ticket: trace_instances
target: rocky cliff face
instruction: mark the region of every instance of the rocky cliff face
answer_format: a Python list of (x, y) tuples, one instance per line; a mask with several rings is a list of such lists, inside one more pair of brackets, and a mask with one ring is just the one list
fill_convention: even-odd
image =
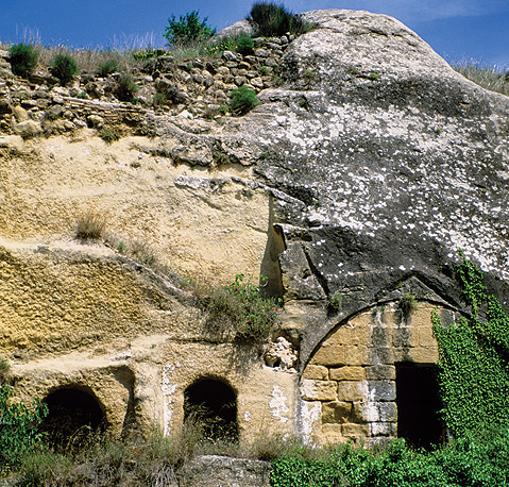
[[(44, 393), (62, 382), (87, 382), (112, 412), (111, 422), (121, 429), (125, 410), (134, 411), (147, 423), (156, 418), (168, 433), (179, 427), (183, 416), (183, 390), (201, 375), (223, 376), (237, 388), (241, 437), (267, 426), (274, 431), (308, 431), (310, 419), (301, 407), (300, 374), (328, 335), (356, 315), (383, 303), (395, 303), (407, 292), (446, 311), (462, 310), (461, 298), (455, 290), (452, 268), (460, 249), (482, 265), (503, 296), (507, 298), (508, 216), (506, 187), (509, 183), (509, 98), (481, 89), (454, 71), (418, 37), (395, 19), (363, 12), (332, 10), (306, 13), (317, 29), (296, 39), (268, 40), (252, 59), (223, 60), (226, 71), (201, 62), (188, 80), (201, 96), (224, 98), (224, 87), (255, 79), (262, 104), (243, 118), (213, 116), (203, 119), (203, 99), (184, 98), (169, 110), (130, 106), (103, 99), (81, 101), (52, 87), (44, 102), (31, 102), (38, 88), (14, 79), (2, 68), (4, 94), (9, 92), (11, 103), (1, 105), (5, 135), (0, 136), (0, 268), (1, 350), (11, 355), (26, 393)], [(268, 274), (270, 293), (284, 297), (283, 332), (300, 350), (299, 372), (266, 368), (259, 358), (250, 362), (248, 372), (235, 367), (235, 345), (214, 343), (203, 335), (201, 316), (172, 283), (101, 244), (86, 246), (72, 240), (72, 225), (78, 213), (92, 207), (108, 216), (108, 231), (118, 239), (143, 240), (158, 252), (163, 263), (176, 271), (207, 282), (226, 282), (240, 271), (255, 276)], [(93, 125), (118, 124), (126, 137), (108, 146), (98, 138)], [(281, 67), (279, 85), (240, 65)], [(129, 381), (120, 382), (121, 395), (99, 376), (128, 368)], [(321, 402), (337, 399), (337, 383), (327, 382), (332, 393), (317, 399), (306, 395), (320, 411)], [(429, 345), (433, 340), (429, 319), (420, 315), (419, 326)], [(147, 90), (162, 78), (182, 84), (159, 67), (157, 77), (146, 78)], [(39, 119), (54, 106), (60, 107), (61, 123)], [(365, 312), (364, 335), (369, 342), (373, 325)], [(372, 361), (375, 342), (362, 345)], [(326, 381), (328, 377), (312, 375), (309, 368), (306, 380)], [(209, 86), (206, 71), (216, 71)], [(35, 129), (20, 132), (20, 122)], [(361, 428), (359, 435), (370, 435), (370, 428)], [(392, 357), (388, 380), (394, 380)], [(354, 367), (376, 366), (359, 361)], [(37, 369), (37, 384), (30, 379)]]

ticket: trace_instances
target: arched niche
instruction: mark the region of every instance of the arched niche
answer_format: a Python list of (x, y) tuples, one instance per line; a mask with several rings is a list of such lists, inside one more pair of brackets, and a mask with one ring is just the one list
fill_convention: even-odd
[(103, 406), (90, 388), (79, 385), (67, 385), (52, 390), (43, 400), (48, 409), (48, 413), (42, 424), (42, 430), (47, 433), (50, 441), (55, 446), (64, 448), (70, 445), (79, 444), (86, 436), (103, 432), (107, 425)]
[(202, 377), (197, 380), (187, 387), (184, 394), (184, 421), (195, 421), (202, 427), (205, 438), (213, 441), (220, 440), (238, 441), (237, 400), (237, 396), (236, 392), (226, 381), (219, 378), (211, 377)]

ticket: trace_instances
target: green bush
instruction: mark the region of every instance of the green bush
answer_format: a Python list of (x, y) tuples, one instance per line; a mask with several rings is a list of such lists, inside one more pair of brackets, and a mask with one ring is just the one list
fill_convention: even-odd
[(17, 44), (10, 47), (9, 52), (9, 59), (13, 73), (23, 77), (27, 77), (34, 72), (38, 62), (39, 54), (37, 50), (32, 45), (22, 44)]
[(430, 452), (416, 451), (409, 449), (403, 440), (393, 441), (387, 448), (380, 451), (356, 448), (346, 445), (330, 450), (323, 450), (310, 457), (296, 452), (273, 461), (271, 475), (271, 487), (323, 487), (338, 486), (361, 487), (450, 487), (454, 486), (471, 487), (508, 485), (509, 477), (509, 433), (505, 431), (486, 442), (466, 438), (455, 441), (444, 447)]
[(210, 295), (201, 300), (208, 313), (207, 323), (214, 332), (221, 334), (233, 331), (238, 339), (257, 342), (262, 342), (267, 340), (273, 327), (278, 322), (278, 316), (276, 310), (276, 301), (272, 298), (267, 298), (262, 295), (260, 287), (248, 282), (244, 282), (244, 275), (238, 274), (233, 283), (227, 286), (215, 289)]
[(115, 72), (119, 72), (119, 63), (117, 59), (112, 58), (104, 61), (100, 64), (99, 65), (96, 72), (98, 76), (103, 77), (105, 77)]
[(53, 59), (51, 63), (50, 70), (53, 75), (58, 78), (62, 85), (68, 84), (78, 72), (77, 64), (74, 58), (68, 54), (62, 53), (56, 55)]
[(257, 96), (255, 90), (245, 85), (231, 91), (230, 95), (229, 108), (232, 114), (239, 116), (243, 115), (247, 113), (254, 108), (260, 103)]
[(42, 434), (37, 430), (47, 413), (47, 408), (40, 401), (34, 401), (31, 408), (23, 403), (11, 400), (12, 387), (7, 385), (0, 385), (0, 471), (17, 465), (22, 457), (28, 454), (35, 452), (42, 444), (43, 438)]
[(247, 19), (253, 27), (256, 35), (265, 37), (280, 36), (289, 33), (299, 35), (309, 31), (312, 25), (305, 21), (301, 17), (290, 12), (284, 6), (276, 4), (272, 2), (255, 2)]
[(184, 16), (180, 16), (178, 21), (174, 15), (168, 20), (168, 24), (163, 35), (168, 42), (168, 45), (174, 47), (183, 47), (188, 46), (205, 41), (212, 37), (216, 31), (207, 24), (207, 18), (200, 19), (199, 12), (195, 10), (188, 13)]
[(119, 100), (132, 102), (134, 100), (135, 96), (139, 89), (130, 73), (122, 73), (119, 78), (116, 89), (116, 95)]

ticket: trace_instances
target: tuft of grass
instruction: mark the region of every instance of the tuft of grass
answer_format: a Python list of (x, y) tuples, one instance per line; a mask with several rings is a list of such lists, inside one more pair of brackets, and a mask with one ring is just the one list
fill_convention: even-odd
[(37, 50), (33, 45), (20, 43), (11, 46), (9, 50), (9, 60), (13, 73), (18, 76), (27, 77), (31, 75), (34, 72), (38, 62), (39, 54)]
[(127, 249), (127, 253), (135, 260), (140, 263), (149, 267), (157, 268), (159, 262), (157, 252), (152, 246), (142, 241), (138, 240), (134, 240), (128, 245)]
[(267, 341), (274, 326), (278, 323), (277, 304), (276, 299), (264, 297), (259, 286), (244, 280), (244, 275), (238, 274), (232, 284), (214, 289), (209, 294), (199, 298), (200, 303), (207, 313), (207, 325), (211, 331), (222, 336), (233, 332), (236, 339), (249, 342), (262, 343)]
[(454, 69), (470, 80), (484, 88), (493, 91), (509, 96), (509, 73), (505, 73), (494, 67), (485, 67), (475, 64), (464, 64), (453, 67)]
[(78, 73), (78, 69), (76, 61), (71, 55), (65, 53), (56, 54), (51, 63), (50, 72), (59, 80), (62, 85), (68, 84), (74, 77)]
[(301, 16), (294, 14), (281, 5), (278, 5), (272, 2), (255, 2), (247, 19), (253, 27), (257, 36), (271, 37), (276, 36), (281, 36), (288, 33), (299, 35), (308, 32), (312, 29), (312, 25), (304, 20)]
[(254, 108), (260, 103), (256, 94), (255, 90), (245, 85), (244, 85), (230, 92), (229, 108), (232, 114), (236, 116), (241, 116), (247, 113)]
[(83, 241), (92, 240), (98, 240), (103, 237), (106, 226), (106, 220), (104, 216), (95, 210), (88, 210), (78, 217), (77, 221), (76, 221), (75, 238)]
[(113, 127), (103, 127), (99, 132), (99, 137), (108, 144), (110, 144), (114, 142), (119, 140), (121, 136), (117, 129)]
[(329, 303), (328, 301), (329, 306), (333, 311), (338, 312), (341, 310), (343, 302), (343, 296), (341, 292), (337, 291), (335, 291), (329, 298)]
[(119, 71), (119, 67), (120, 68), (118, 59), (114, 58), (110, 58), (101, 62), (97, 67), (96, 74), (101, 77), (106, 77), (109, 75)]

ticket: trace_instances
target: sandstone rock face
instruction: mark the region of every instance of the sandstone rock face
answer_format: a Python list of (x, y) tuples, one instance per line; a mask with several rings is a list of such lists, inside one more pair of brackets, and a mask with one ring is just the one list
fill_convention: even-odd
[[(170, 55), (155, 59), (149, 73), (137, 73), (146, 100), (157, 90), (171, 98), (166, 108), (116, 102), (113, 93), (114, 79), (82, 79), (80, 88), (53, 89), (39, 75), (30, 85), (0, 70), (9, 83), (0, 84), (0, 252), (0, 352), (11, 359), (19, 397), (43, 396), (63, 385), (92, 389), (112, 431), (119, 434), (133, 417), (142, 428), (157, 423), (168, 436), (180, 431), (185, 416), (185, 390), (205, 376), (225, 381), (235, 394), (241, 443), (272, 434), (298, 433), (318, 443), (387, 438), (397, 435), (396, 367), (399, 363), (434, 364), (438, 358), (429, 315), (435, 309), (448, 321), (464, 310), (452, 270), (459, 248), (481, 265), (504, 301), (509, 295), (507, 266), (509, 154), (509, 98), (480, 89), (450, 68), (427, 44), (395, 19), (363, 12), (332, 10), (306, 13), (317, 29), (299, 37), (256, 40), (254, 55), (231, 54), (210, 64), (198, 59), (176, 66)], [(284, 300), (280, 326), (271, 343), (247, 351), (229, 339), (223, 343), (206, 331), (204, 314), (177, 273), (205, 287), (232, 281), (236, 273), (267, 276), (266, 292)], [(262, 104), (242, 118), (218, 116), (218, 108), (229, 92), (247, 80), (257, 91)], [(72, 238), (77, 217), (90, 209), (105, 217), (107, 236), (95, 243), (82, 243)], [(142, 250), (156, 252), (164, 270), (149, 267), (145, 258), (122, 255), (122, 248), (135, 242)], [(397, 318), (398, 303), (410, 294), (418, 305), (410, 319)], [(97, 136), (99, 126), (116, 127), (123, 138), (108, 145)], [(209, 104), (216, 110), (204, 118)]]

